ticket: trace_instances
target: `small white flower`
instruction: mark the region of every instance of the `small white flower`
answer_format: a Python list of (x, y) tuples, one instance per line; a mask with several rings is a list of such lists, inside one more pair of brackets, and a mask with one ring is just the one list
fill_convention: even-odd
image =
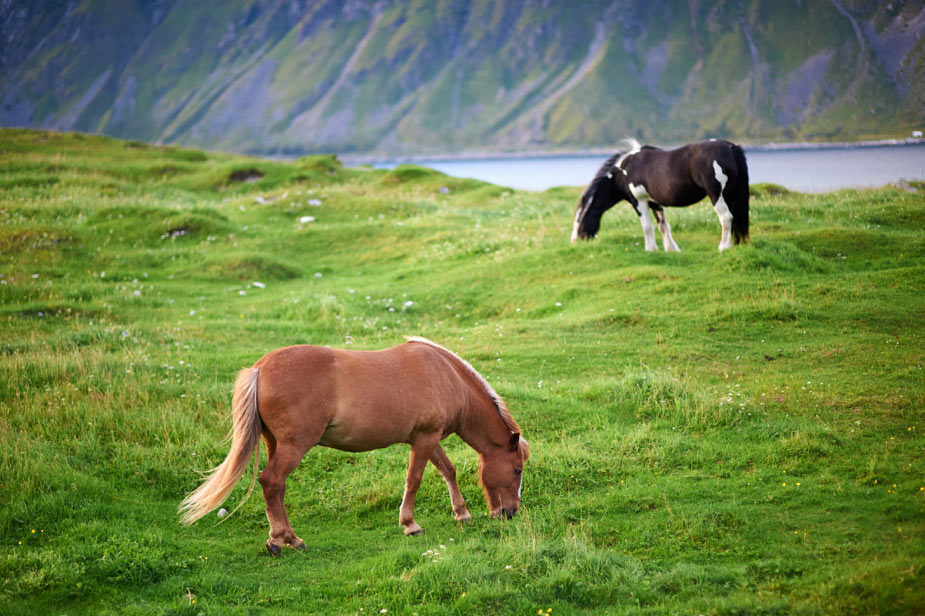
[(314, 275), (315, 278), (320, 278), (322, 277), (322, 273), (318, 272), (317, 271)]
[(196, 311), (194, 310), (190, 310), (189, 313), (190, 317), (191, 316), (196, 314)]
[(264, 288), (267, 286), (263, 283), (258, 281), (254, 281), (252, 284), (252, 286), (259, 288)]
[(313, 222), (316, 219), (312, 216), (302, 216), (299, 220), (300, 223), (304, 224)]
[(312, 206), (317, 207), (322, 205), (322, 202), (318, 199), (313, 199), (315, 198), (308, 200), (308, 205)]

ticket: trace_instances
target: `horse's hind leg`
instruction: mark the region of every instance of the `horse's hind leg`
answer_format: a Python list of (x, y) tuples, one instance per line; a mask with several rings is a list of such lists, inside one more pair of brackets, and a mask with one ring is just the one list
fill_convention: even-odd
[(269, 538), (267, 542), (267, 548), (274, 555), (279, 555), (282, 548), (287, 546), (299, 549), (305, 549), (305, 544), (303, 540), (296, 536), (291, 526), (284, 504), (284, 499), (287, 477), (295, 469), (310, 447), (304, 447), (278, 442), (268, 464), (260, 475), (259, 480), (263, 489), (266, 506), (266, 512), (270, 527)]
[(713, 161), (713, 167), (715, 183), (711, 182), (707, 182), (706, 191), (713, 204), (722, 228), (721, 240), (718, 248), (719, 252), (733, 246), (732, 235), (733, 216), (724, 196), (726, 186), (730, 178), (717, 161)]
[(435, 448), (439, 443), (439, 433), (433, 434), (419, 434), (411, 444), (411, 451), (405, 489), (400, 509), (399, 521), (404, 528), (405, 535), (417, 535), (423, 533), (423, 529), (414, 521), (413, 511), (416, 494), (419, 488), (424, 469)]
[(467, 521), (471, 520), (471, 516), (467, 509), (465, 502), (458, 487), (456, 480), (456, 471), (453, 465), (439, 443), (437, 443), (430, 457), (430, 460), (442, 475), (448, 487), (450, 498), (456, 521)]
[(658, 227), (663, 237), (663, 245), (665, 251), (671, 251), (680, 252), (680, 249), (675, 242), (671, 234), (670, 226), (665, 215), (664, 209), (659, 205), (652, 203), (651, 202), (650, 207), (654, 213), (656, 218)]

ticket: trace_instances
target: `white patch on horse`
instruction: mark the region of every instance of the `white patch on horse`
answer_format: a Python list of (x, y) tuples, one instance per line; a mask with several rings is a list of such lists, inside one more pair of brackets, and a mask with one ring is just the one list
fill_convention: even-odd
[(628, 186), (632, 194), (637, 200), (641, 201), (645, 200), (646, 201), (650, 200), (650, 197), (645, 186), (641, 184), (638, 185), (633, 183), (629, 183)]
[(638, 141), (632, 138), (628, 138), (620, 142), (624, 145), (629, 148), (626, 152), (621, 155), (614, 164), (614, 168), (619, 169), (626, 175), (627, 175), (626, 169), (622, 169), (622, 165), (628, 157), (639, 152), (642, 147)]
[(733, 217), (726, 202), (723, 195), (728, 178), (721, 167), (718, 162), (714, 160), (713, 165), (716, 179), (720, 186), (720, 191), (719, 196), (714, 204), (714, 208), (719, 218), (722, 229), (721, 239), (718, 250), (722, 251), (732, 246), (732, 236), (731, 232)]

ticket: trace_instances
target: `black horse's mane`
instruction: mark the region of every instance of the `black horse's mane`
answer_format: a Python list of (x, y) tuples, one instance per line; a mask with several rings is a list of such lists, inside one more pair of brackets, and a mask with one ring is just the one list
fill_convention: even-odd
[(612, 175), (612, 169), (619, 157), (623, 155), (626, 151), (618, 151), (605, 161), (598, 171), (581, 198), (580, 203), (583, 204), (587, 198), (595, 193), (604, 181), (611, 179)]

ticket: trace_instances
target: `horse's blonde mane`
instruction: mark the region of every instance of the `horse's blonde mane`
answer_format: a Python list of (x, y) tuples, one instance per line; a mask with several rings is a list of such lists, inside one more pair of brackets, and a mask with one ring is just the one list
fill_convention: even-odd
[(482, 386), (493, 402), (505, 426), (513, 433), (520, 433), (521, 431), (502, 399), (481, 374), (477, 372), (471, 364), (448, 349), (426, 338), (415, 336), (404, 336), (409, 343), (422, 343), (438, 349), (448, 354), (457, 360), (469, 373), (475, 377)]

